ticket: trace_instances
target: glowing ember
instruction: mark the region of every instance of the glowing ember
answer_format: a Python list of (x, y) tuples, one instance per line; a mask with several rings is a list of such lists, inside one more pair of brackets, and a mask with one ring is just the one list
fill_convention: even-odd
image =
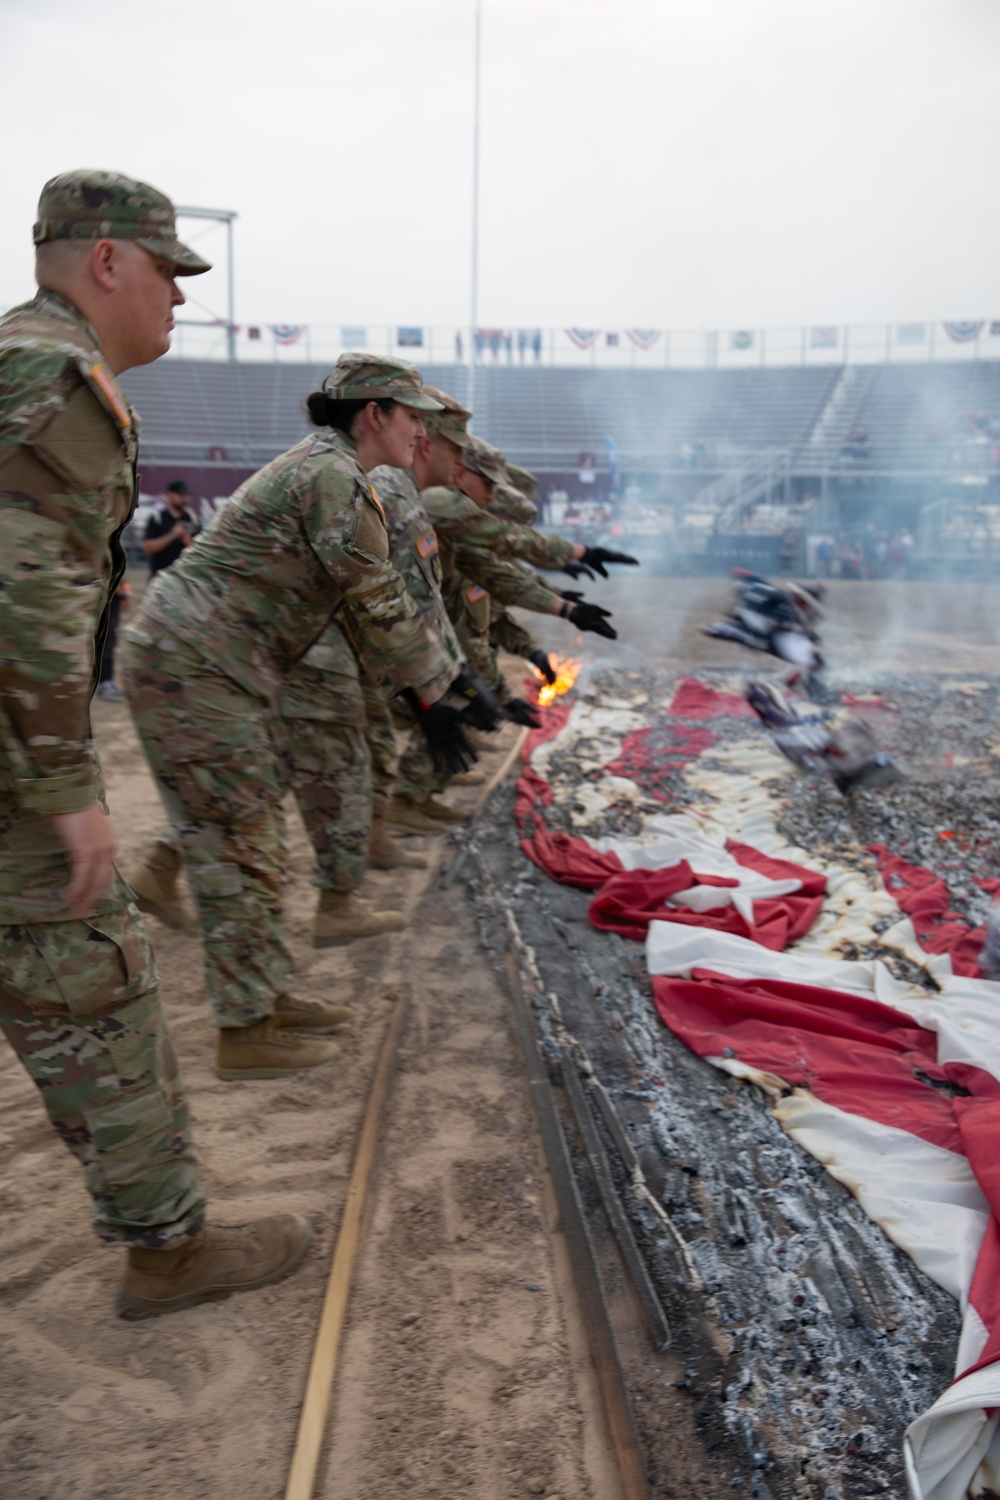
[[(551, 656), (550, 661), (557, 674), (555, 683), (549, 684), (543, 680), (539, 689), (537, 702), (541, 706), (548, 706), (558, 697), (569, 691), (576, 679), (581, 668), (581, 663), (573, 659)], [(539, 671), (538, 676), (542, 675)]]

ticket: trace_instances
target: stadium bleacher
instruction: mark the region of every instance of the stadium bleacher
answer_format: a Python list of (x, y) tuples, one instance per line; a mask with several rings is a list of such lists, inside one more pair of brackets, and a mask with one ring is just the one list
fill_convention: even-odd
[[(683, 445), (699, 446), (703, 466), (722, 470), (746, 453), (773, 447), (789, 451), (795, 471), (803, 474), (857, 467), (882, 472), (946, 469), (977, 458), (989, 464), (991, 441), (969, 429), (969, 413), (1000, 417), (1000, 360), (953, 363), (772, 368), (733, 370), (650, 370), (478, 367), (475, 394), (477, 430), (528, 467), (551, 472), (573, 470), (582, 452), (592, 452), (603, 466), (605, 435), (616, 438), (623, 468), (681, 468)], [(256, 364), (174, 358), (128, 372), (123, 383), (143, 416), (143, 450), (146, 463), (203, 463), (220, 450), (228, 463), (256, 467), (298, 440), (308, 430), (303, 397), (320, 385), (328, 367), (301, 363)], [(469, 385), (467, 367), (425, 366), (426, 380), (463, 398)], [(868, 453), (863, 461), (847, 459), (841, 451), (846, 430), (860, 426), (867, 432)]]
[[(541, 470), (574, 469), (582, 452), (592, 452), (603, 460), (605, 435), (614, 435), (623, 465), (674, 466), (681, 444), (704, 444), (726, 462), (726, 451), (771, 446), (800, 447), (806, 442), (839, 376), (836, 368), (705, 371), (622, 371), (603, 369), (481, 367), (476, 371), (476, 428), (520, 462)], [(256, 466), (296, 442), (309, 428), (303, 409), (305, 395), (320, 385), (328, 368), (303, 364), (246, 364), (172, 359), (128, 372), (123, 384), (143, 416), (143, 449), (147, 462), (205, 462), (212, 449), (224, 449), (228, 460)], [(468, 369), (461, 366), (423, 367), (426, 380), (463, 398), (468, 386)]]

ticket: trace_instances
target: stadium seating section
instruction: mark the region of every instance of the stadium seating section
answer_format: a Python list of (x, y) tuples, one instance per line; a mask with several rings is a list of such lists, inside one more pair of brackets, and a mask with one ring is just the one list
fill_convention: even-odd
[[(971, 434), (970, 413), (980, 412), (988, 419), (1000, 417), (1000, 360), (945, 363), (690, 371), (480, 367), (476, 375), (477, 429), (519, 461), (546, 472), (575, 469), (582, 452), (591, 452), (605, 466), (605, 435), (614, 435), (624, 467), (675, 468), (688, 462), (723, 469), (748, 449), (788, 449), (798, 473), (856, 465), (885, 472), (946, 468), (965, 460), (975, 440), (986, 464), (993, 440)], [(143, 416), (143, 448), (148, 463), (203, 462), (212, 457), (255, 467), (291, 445), (309, 429), (303, 406), (305, 394), (319, 386), (328, 368), (301, 363), (245, 364), (173, 358), (128, 373), (124, 384)], [(424, 378), (462, 398), (468, 389), (466, 367), (424, 367)], [(853, 460), (842, 453), (845, 431), (861, 426), (867, 434), (867, 456)], [(685, 445), (698, 446), (696, 456), (684, 456)]]

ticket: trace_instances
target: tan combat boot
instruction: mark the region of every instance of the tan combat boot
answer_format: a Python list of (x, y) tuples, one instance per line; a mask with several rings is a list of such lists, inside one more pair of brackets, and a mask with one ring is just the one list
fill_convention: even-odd
[(394, 831), (406, 835), (421, 833), (440, 835), (446, 831), (446, 825), (439, 820), (430, 817), (419, 811), (417, 804), (407, 798), (397, 795), (391, 799), (386, 819)]
[(116, 1300), (117, 1315), (128, 1320), (142, 1320), (273, 1283), (292, 1271), (304, 1257), (313, 1235), (309, 1221), (291, 1213), (263, 1218), (246, 1226), (206, 1226), (198, 1234), (172, 1249), (129, 1248), (126, 1275)]
[(382, 818), (374, 818), (372, 824), (368, 854), (368, 863), (371, 868), (382, 870), (404, 867), (424, 869), (428, 868), (428, 860), (422, 855), (410, 852), (401, 844), (394, 840)]
[(473, 728), (464, 728), (463, 732), (471, 745), (480, 754), (495, 754), (504, 749), (504, 744), (501, 738), (501, 731), (486, 732)]
[(313, 947), (318, 948), (344, 945), (358, 939), (374, 936), (401, 929), (405, 924), (403, 913), (392, 911), (369, 910), (358, 902), (353, 892), (344, 893), (321, 889), (314, 927)]
[(424, 801), (411, 804), (421, 816), (448, 825), (458, 825), (467, 823), (469, 819), (469, 813), (461, 811), (446, 804), (429, 795)]
[(316, 1034), (327, 1034), (340, 1028), (351, 1020), (351, 1009), (345, 1005), (329, 1005), (285, 994), (277, 999), (271, 1023), (278, 1028), (309, 1032)]
[(167, 926), (191, 936), (198, 932), (197, 917), (185, 898), (180, 882), (181, 862), (178, 850), (172, 846), (157, 840), (143, 862), (127, 874), (127, 880), (135, 893), (136, 903), (141, 911), (155, 916)]
[(338, 1056), (340, 1050), (335, 1042), (298, 1034), (294, 1030), (284, 1029), (270, 1017), (246, 1027), (222, 1028), (218, 1033), (216, 1074), (219, 1078), (228, 1081), (281, 1078), (316, 1067)]

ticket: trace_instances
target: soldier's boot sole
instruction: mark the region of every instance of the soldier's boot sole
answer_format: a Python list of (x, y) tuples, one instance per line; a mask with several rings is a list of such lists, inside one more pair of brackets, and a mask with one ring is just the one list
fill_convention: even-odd
[(335, 1042), (280, 1027), (268, 1019), (245, 1028), (223, 1028), (218, 1033), (216, 1076), (225, 1081), (262, 1080), (288, 1077), (324, 1064), (339, 1056), (340, 1050)]
[(351, 928), (342, 928), (318, 916), (314, 929), (313, 948), (318, 949), (347, 945), (355, 941), (383, 935), (389, 932), (398, 931), (406, 926), (406, 920), (402, 913), (388, 912), (369, 912), (359, 917), (353, 915)]
[(414, 805), (416, 811), (422, 816), (447, 827), (465, 825), (469, 820), (470, 814), (430, 797), (424, 802)]
[(316, 1002), (298, 1000), (290, 996), (281, 996), (275, 1005), (275, 1011), (272, 1017), (272, 1025), (283, 1031), (287, 1030), (312, 1035), (329, 1035), (350, 1023), (352, 1016), (351, 1007), (339, 1005), (326, 1005)]
[(487, 779), (484, 771), (475, 769), (461, 772), (452, 778), (452, 785), (481, 785), (485, 783)]
[[(209, 1228), (201, 1232), (186, 1253), (187, 1265), (179, 1270), (180, 1279), (195, 1265), (194, 1277), (197, 1281), (197, 1261), (200, 1254), (203, 1261), (215, 1256), (216, 1270), (208, 1263), (206, 1280), (172, 1296), (148, 1297), (128, 1287), (129, 1278), (143, 1278), (131, 1263), (136, 1252), (130, 1252), (130, 1265), (125, 1284), (117, 1294), (115, 1308), (119, 1317), (129, 1321), (139, 1321), (183, 1310), (203, 1303), (222, 1300), (236, 1293), (258, 1289), (274, 1283), (291, 1273), (303, 1259), (313, 1238), (312, 1224), (296, 1215), (287, 1214), (273, 1217), (257, 1226), (249, 1226), (249, 1233), (270, 1232), (277, 1242), (270, 1257), (265, 1250), (241, 1277), (239, 1270), (224, 1273), (219, 1266), (220, 1256), (239, 1250), (237, 1238), (241, 1231)], [(139, 1251), (147, 1270), (146, 1281), (150, 1279), (149, 1271), (156, 1264), (150, 1257), (169, 1256), (176, 1260), (183, 1251)], [(162, 1278), (164, 1283), (169, 1282), (169, 1270)]]
[(373, 822), (372, 836), (369, 843), (368, 862), (369, 868), (383, 870), (398, 868), (427, 869), (428, 861), (425, 856), (409, 852), (389, 832), (384, 820), (380, 818)]
[(399, 836), (410, 836), (421, 834), (442, 835), (447, 829), (447, 825), (441, 821), (427, 817), (417, 812), (415, 806), (404, 804), (393, 804), (387, 816), (387, 821), (391, 826), (393, 834)]
[(167, 927), (190, 937), (197, 933), (198, 925), (192, 914), (177, 912), (135, 889), (135, 903), (141, 913), (154, 916)]
[(198, 932), (197, 917), (184, 898), (181, 880), (181, 863), (179, 855), (173, 847), (156, 843), (141, 865), (128, 872), (126, 877), (134, 892), (136, 904), (140, 911), (154, 916), (166, 926), (192, 936)]

